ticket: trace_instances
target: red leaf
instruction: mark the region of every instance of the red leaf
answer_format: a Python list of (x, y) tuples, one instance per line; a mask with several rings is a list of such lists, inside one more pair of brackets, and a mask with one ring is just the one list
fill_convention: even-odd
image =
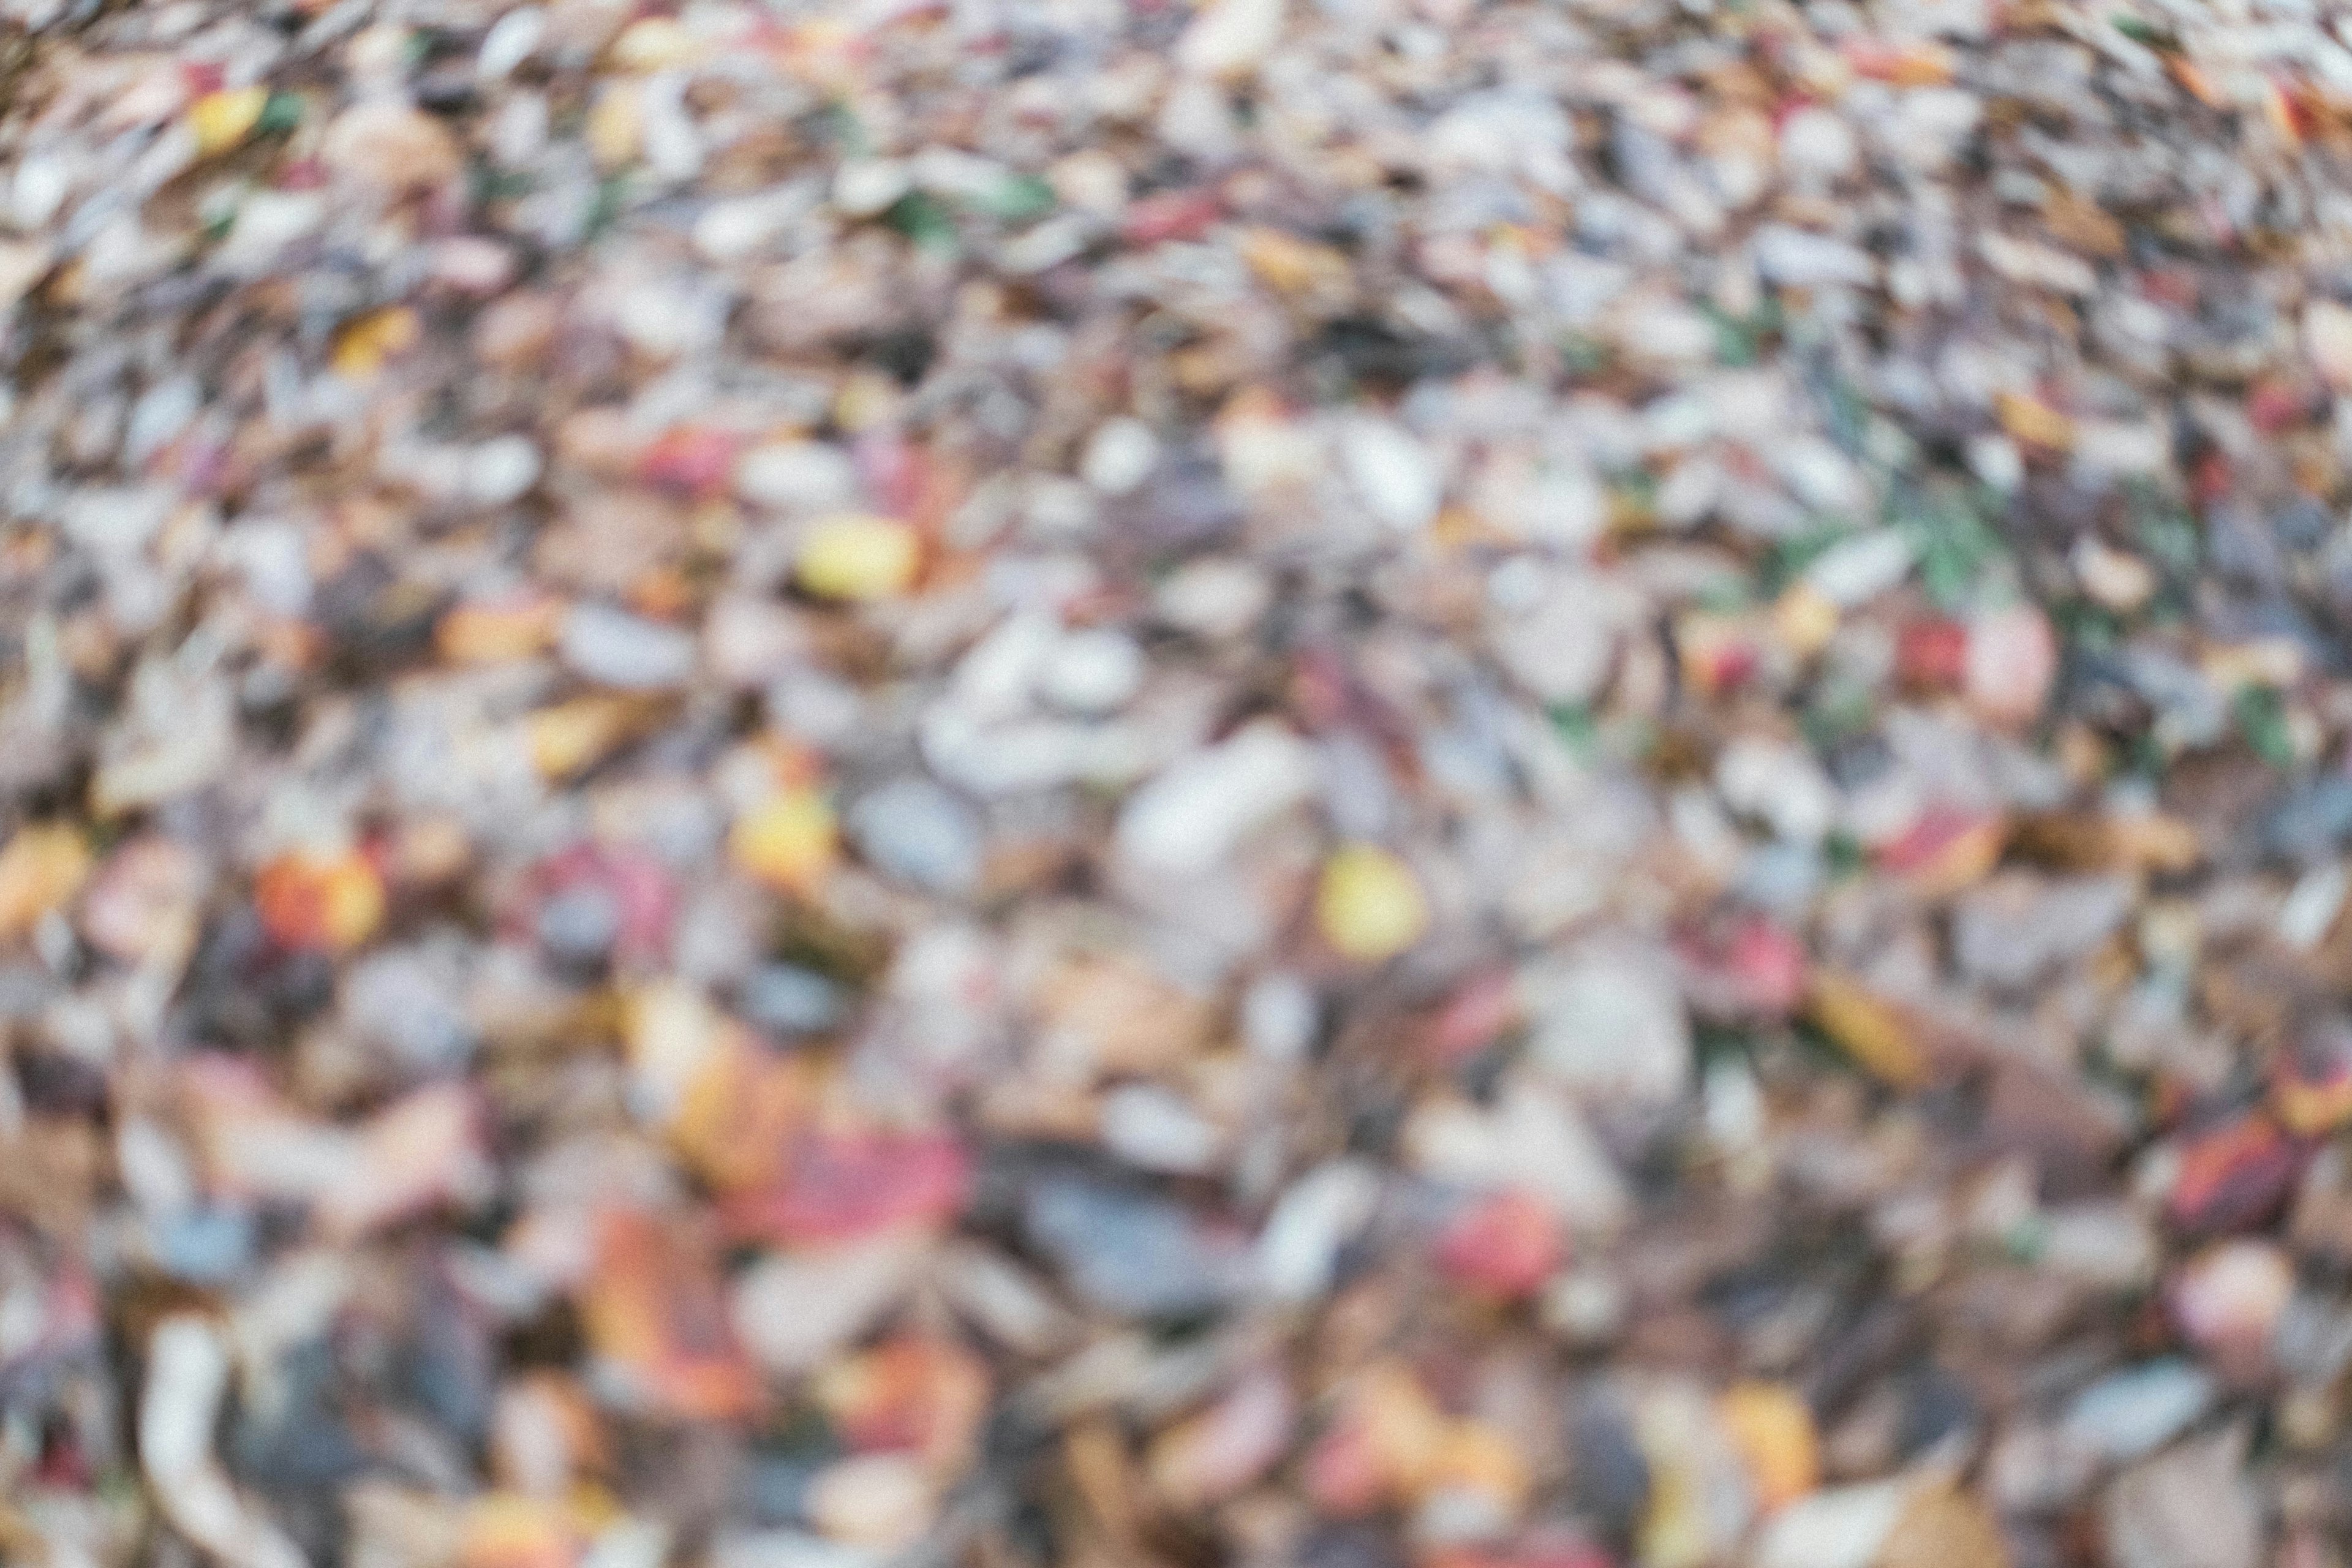
[(2254, 1228), (2273, 1218), (2284, 1205), (2299, 1174), (2304, 1152), (2266, 1114), (2255, 1112), (2191, 1138), (2181, 1150), (2179, 1173), (2168, 1202), (2168, 1218), (2179, 1228), (2201, 1235), (2231, 1232)]

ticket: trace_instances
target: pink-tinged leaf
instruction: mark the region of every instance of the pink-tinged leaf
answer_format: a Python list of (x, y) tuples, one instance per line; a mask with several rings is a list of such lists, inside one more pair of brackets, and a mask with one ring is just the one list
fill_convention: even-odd
[(744, 441), (733, 431), (689, 426), (673, 427), (654, 439), (638, 458), (638, 480), (649, 487), (686, 500), (703, 500), (726, 493)]
[(814, 1135), (794, 1151), (786, 1175), (779, 1187), (730, 1200), (722, 1209), (730, 1234), (790, 1245), (846, 1241), (904, 1226), (929, 1226), (945, 1223), (962, 1211), (972, 1177), (970, 1159), (961, 1144), (948, 1135), (858, 1131)]
[(1523, 1191), (1506, 1190), (1480, 1199), (1446, 1226), (1439, 1237), (1435, 1255), (1441, 1269), (1451, 1280), (1485, 1294), (1513, 1300), (1531, 1295), (1559, 1268), (1565, 1255), (1565, 1246), (1557, 1218), (1544, 1203)]

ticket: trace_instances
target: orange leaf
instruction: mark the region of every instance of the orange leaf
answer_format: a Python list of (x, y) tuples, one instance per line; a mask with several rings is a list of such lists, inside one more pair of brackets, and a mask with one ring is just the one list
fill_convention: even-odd
[(268, 934), (286, 948), (341, 952), (354, 949), (373, 933), (385, 913), (385, 890), (380, 875), (369, 858), (354, 851), (327, 858), (297, 850), (278, 857), (260, 870), (253, 885), (257, 910)]

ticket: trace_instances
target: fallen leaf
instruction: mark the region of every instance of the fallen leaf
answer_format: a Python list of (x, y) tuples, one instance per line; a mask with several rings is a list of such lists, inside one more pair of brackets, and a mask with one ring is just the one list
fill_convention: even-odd
[(0, 941), (12, 941), (25, 934), (46, 913), (63, 905), (79, 890), (89, 872), (93, 858), (79, 829), (66, 823), (22, 827), (0, 853)]
[(2075, 439), (2074, 421), (2031, 395), (2005, 391), (1996, 398), (1996, 414), (2005, 432), (2024, 444), (2057, 453), (2071, 450)]
[(1829, 971), (1815, 973), (1809, 993), (1806, 1010), (1812, 1022), (1862, 1068), (1889, 1087), (1904, 1089), (1916, 1089), (1927, 1081), (1928, 1063), (1903, 1012), (1852, 980)]

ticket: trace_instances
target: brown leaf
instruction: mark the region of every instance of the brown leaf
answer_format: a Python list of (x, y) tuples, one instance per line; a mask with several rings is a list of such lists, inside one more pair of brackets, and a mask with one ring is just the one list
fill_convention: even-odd
[(1039, 988), (1035, 1005), (1053, 1056), (1076, 1056), (1096, 1073), (1148, 1072), (1184, 1060), (1204, 1041), (1212, 1020), (1208, 1005), (1175, 987), (1136, 960), (1122, 958), (1073, 960), (1053, 972)]
[(1978, 1497), (1948, 1484), (1914, 1494), (1879, 1552), (1874, 1568), (2009, 1568), (2009, 1552), (1997, 1522)]
[(2053, 237), (2066, 248), (2110, 259), (2124, 254), (2126, 237), (2122, 226), (2095, 202), (2063, 188), (2053, 195), (2043, 206), (2042, 216)]
[(54, 1237), (78, 1233), (89, 1216), (94, 1191), (105, 1162), (105, 1151), (97, 1131), (87, 1122), (58, 1117), (30, 1119), (15, 1138), (0, 1142), (0, 1211), (16, 1214)]
[(1113, 1547), (1129, 1549), (1138, 1539), (1139, 1524), (1134, 1500), (1141, 1490), (1124, 1440), (1111, 1424), (1095, 1420), (1072, 1428), (1063, 1439), (1063, 1467), (1084, 1510), (1095, 1527)]
[(2015, 825), (2011, 850), (2020, 858), (2070, 870), (2142, 870), (2174, 874), (2193, 868), (2203, 857), (2196, 828), (2178, 817), (2158, 813), (2126, 817), (2070, 812), (2053, 812), (2029, 815)]
[(2087, 1189), (2100, 1179), (2130, 1131), (2125, 1108), (2067, 1068), (2053, 1067), (2017, 1054), (1986, 1055), (1990, 1066), (1981, 1134), (1994, 1151), (2027, 1154), (2041, 1171), (2045, 1185), (2056, 1192)]

